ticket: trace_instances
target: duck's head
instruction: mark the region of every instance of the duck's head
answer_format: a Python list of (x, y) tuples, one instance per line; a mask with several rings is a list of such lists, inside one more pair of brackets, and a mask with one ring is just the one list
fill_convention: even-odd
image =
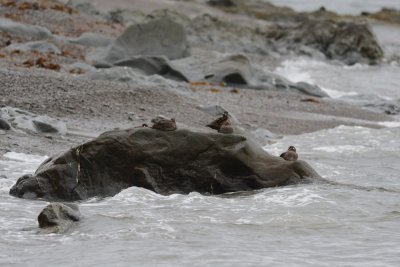
[(292, 151), (296, 152), (296, 148), (293, 146), (289, 146), (288, 151)]

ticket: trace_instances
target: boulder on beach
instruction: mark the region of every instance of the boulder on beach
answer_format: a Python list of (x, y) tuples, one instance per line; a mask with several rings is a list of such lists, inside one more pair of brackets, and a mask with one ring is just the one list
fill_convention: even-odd
[(62, 233), (66, 231), (71, 227), (73, 223), (79, 221), (81, 216), (77, 205), (73, 204), (51, 203), (42, 210), (38, 217), (39, 226), (43, 231), (45, 233)]
[(189, 57), (182, 59), (173, 61), (172, 63), (175, 69), (179, 70), (187, 79), (194, 82), (197, 81), (206, 81), (218, 84), (224, 82), (228, 84), (243, 85), (248, 85), (253, 76), (253, 71), (249, 60), (246, 56), (239, 54), (235, 54), (224, 56), (214, 55), (211, 53), (208, 55), (204, 55), (193, 57)]
[(103, 47), (107, 46), (111, 44), (113, 40), (112, 37), (107, 36), (99, 33), (89, 32), (84, 32), (86, 33), (82, 33), (79, 37), (75, 38), (71, 38), (67, 39), (67, 42), (74, 44), (82, 45), (92, 47)]
[(19, 43), (15, 43), (11, 44), (5, 48), (5, 50), (10, 52), (15, 51), (29, 52), (36, 51), (42, 53), (62, 54), (59, 48), (53, 44), (46, 41), (31, 41), (33, 42)]
[(164, 56), (170, 59), (175, 59), (185, 57), (190, 55), (189, 43), (187, 42), (185, 30), (182, 25), (179, 24), (168, 18), (159, 19), (140, 24), (129, 25), (122, 34), (108, 47), (104, 50), (94, 54), (89, 58), (98, 63), (114, 64), (116, 62), (130, 59), (136, 56)]
[(289, 162), (267, 153), (253, 141), (241, 135), (233, 134), (221, 134), (212, 132), (198, 132), (182, 129), (167, 132), (148, 128), (131, 128), (133, 129), (111, 131), (104, 133), (97, 138), (46, 160), (37, 170), (34, 175), (26, 175), (18, 179), (17, 183), (10, 189), (10, 194), (17, 197), (26, 198), (41, 198), (51, 200), (81, 200), (93, 197), (101, 197), (112, 196), (124, 189), (133, 186), (142, 187), (164, 195), (176, 193), (186, 194), (194, 191), (206, 194), (215, 194), (280, 186), (317, 179), (321, 177), (304, 161)]
[(15, 128), (30, 132), (41, 133), (58, 133), (63, 134), (67, 131), (65, 123), (56, 119), (48, 117), (47, 115), (40, 115), (34, 114), (30, 112), (16, 108), (10, 107), (4, 107), (0, 109), (0, 119), (4, 120)]
[(114, 63), (115, 66), (123, 66), (131, 68), (136, 71), (141, 73), (145, 75), (159, 75), (171, 80), (188, 82), (189, 80), (179, 71), (175, 69), (171, 65), (167, 58), (163, 57), (147, 56), (137, 56), (139, 57), (134, 57), (130, 59), (126, 60), (119, 61)]
[(3, 31), (8, 33), (11, 35), (27, 38), (38, 39), (43, 39), (50, 38), (52, 35), (50, 31), (46, 28), (40, 26), (32, 25), (25, 24), (13, 21), (13, 20), (2, 18), (0, 18), (0, 31)]
[(277, 39), (282, 46), (286, 47), (290, 50), (301, 50), (304, 46), (313, 48), (323, 53), (328, 58), (338, 60), (350, 65), (357, 63), (367, 63), (372, 64), (377, 62), (383, 58), (383, 51), (367, 23), (337, 21), (331, 20), (306, 20), (302, 23), (294, 28), (283, 28), (270, 35)]
[(171, 61), (172, 68), (180, 73), (191, 82), (205, 81), (217, 84), (223, 83), (230, 86), (263, 90), (285, 90), (318, 97), (328, 97), (328, 95), (318, 86), (303, 82), (294, 83), (277, 74), (253, 67), (248, 57), (241, 54), (221, 55), (217, 53), (209, 53), (209, 55), (199, 55), (177, 60)]

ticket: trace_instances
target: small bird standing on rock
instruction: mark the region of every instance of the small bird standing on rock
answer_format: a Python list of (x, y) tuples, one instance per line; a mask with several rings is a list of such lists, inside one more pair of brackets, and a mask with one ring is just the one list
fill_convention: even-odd
[(219, 130), (222, 125), (229, 120), (228, 113), (226, 110), (222, 115), (222, 116), (210, 123), (206, 125), (206, 126), (216, 130)]
[(289, 146), (288, 150), (280, 155), (280, 157), (281, 157), (287, 161), (296, 161), (298, 159), (298, 155), (296, 151), (296, 148), (293, 146)]
[(146, 128), (149, 126), (147, 124), (143, 124), (140, 126), (133, 127), (136, 128)]
[(225, 121), (227, 122), (224, 122), (221, 126), (218, 131), (220, 133), (229, 134), (233, 133), (233, 129), (229, 121)]
[(176, 122), (174, 118), (169, 119), (161, 118), (156, 118), (158, 119), (153, 119), (152, 122), (154, 123), (151, 128), (163, 131), (174, 131), (177, 129)]

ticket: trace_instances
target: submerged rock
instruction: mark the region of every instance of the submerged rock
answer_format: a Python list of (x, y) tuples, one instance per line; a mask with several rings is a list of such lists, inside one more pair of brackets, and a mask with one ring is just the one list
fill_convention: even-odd
[(55, 203), (51, 203), (42, 210), (38, 217), (39, 227), (46, 233), (60, 233), (64, 232), (70, 228), (74, 222), (79, 221), (81, 216), (77, 205), (71, 204)]
[(390, 100), (382, 98), (376, 95), (368, 94), (359, 94), (352, 96), (344, 96), (339, 98), (340, 100), (354, 104), (358, 105), (367, 109), (377, 112), (383, 112), (389, 115), (396, 115), (400, 114), (400, 99), (392, 99)]
[(45, 161), (34, 174), (21, 177), (11, 189), (10, 194), (17, 197), (34, 197), (47, 199), (78, 200), (97, 196), (99, 197), (112, 196), (124, 189), (133, 186), (143, 187), (161, 194), (188, 193), (195, 191), (202, 193), (217, 194), (228, 192), (257, 189), (291, 184), (321, 178), (305, 161), (287, 162), (278, 157), (270, 155), (254, 142), (241, 135), (200, 132), (179, 129), (175, 131), (168, 132), (147, 128), (134, 128), (132, 129), (106, 132), (95, 139), (59, 155), (54, 156)]
[(0, 118), (0, 129), (3, 130), (10, 130), (11, 128), (10, 124), (5, 120)]

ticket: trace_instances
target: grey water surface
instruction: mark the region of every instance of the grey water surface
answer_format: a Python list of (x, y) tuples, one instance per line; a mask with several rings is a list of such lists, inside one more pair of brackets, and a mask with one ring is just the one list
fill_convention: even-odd
[[(290, 145), (296, 146), (301, 159), (306, 160), (325, 178), (336, 183), (315, 183), (266, 189), (251, 193), (234, 194), (222, 196), (206, 196), (198, 194), (162, 196), (141, 188), (129, 188), (112, 197), (101, 199), (92, 199), (78, 203), (84, 219), (64, 234), (38, 234), (37, 216), (48, 202), (13, 198), (8, 193), (10, 188), (22, 174), (34, 172), (47, 155), (27, 155), (10, 152), (0, 156), (0, 266), (223, 266), (400, 266), (400, 127), (389, 127), (374, 129), (359, 127), (340, 126), (336, 128), (295, 136), (287, 136), (264, 148), (270, 153), (278, 155)], [(400, 68), (397, 62), (388, 62), (374, 66), (344, 66), (336, 62), (319, 61), (308, 58), (294, 58), (282, 63), (275, 71), (294, 81), (307, 81), (317, 84), (333, 97), (368, 94), (390, 99), (400, 99)], [(363, 10), (371, 11), (378, 10), (383, 6), (400, 7), (400, 1), (344, 0), (316, 1), (272, 0), (277, 4), (286, 4), (302, 10), (316, 9), (322, 5), (342, 13), (358, 13)], [(391, 30), (384, 27), (378, 32), (383, 39), (390, 41)], [(392, 53), (400, 51), (398, 43), (386, 43)], [(386, 123), (387, 126), (400, 126), (395, 123)]]
[(23, 200), (8, 196), (8, 190), (21, 174), (33, 171), (44, 158), (30, 155), (7, 153), (0, 162), (0, 266), (229, 266), (397, 266), (400, 261), (400, 164), (400, 128), (371, 129), (360, 127), (340, 126), (336, 128), (295, 136), (288, 136), (264, 148), (269, 152), (276, 155), (290, 145), (296, 145), (301, 158), (311, 163), (322, 176), (339, 184), (324, 184), (318, 183), (266, 189), (250, 194), (235, 194), (223, 196), (205, 196), (198, 194), (162, 196), (141, 188), (129, 188), (115, 196), (103, 199), (92, 199), (78, 204), (85, 219), (64, 234), (38, 234), (36, 217), (46, 203), (42, 201)]
[(340, 14), (346, 14), (359, 15), (362, 11), (371, 12), (376, 12), (384, 8), (389, 8), (400, 9), (400, 1), (396, 0), (267, 0), (267, 1), (277, 5), (293, 7), (292, 8), (297, 11), (313, 11), (318, 9), (323, 6), (327, 9), (334, 11)]

